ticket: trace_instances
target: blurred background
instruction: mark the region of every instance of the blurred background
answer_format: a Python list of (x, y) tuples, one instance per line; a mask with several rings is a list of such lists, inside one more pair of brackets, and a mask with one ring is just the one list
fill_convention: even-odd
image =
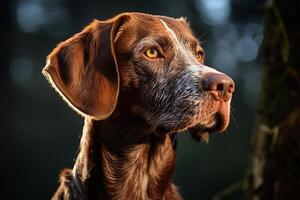
[[(58, 173), (65, 167), (72, 167), (77, 151), (83, 123), (83, 119), (70, 109), (53, 90), (41, 74), (41, 70), (45, 63), (45, 58), (58, 42), (65, 40), (80, 30), (94, 19), (105, 19), (125, 11), (135, 11), (177, 17), (183, 16), (187, 18), (205, 50), (207, 55), (206, 64), (214, 67), (230, 75), (235, 81), (237, 89), (232, 102), (232, 115), (231, 124), (225, 135), (212, 135), (209, 144), (196, 143), (187, 135), (179, 135), (178, 142), (178, 156), (174, 180), (185, 199), (211, 199), (217, 194), (229, 186), (243, 179), (246, 172), (249, 158), (251, 134), (254, 128), (256, 108), (261, 80), (260, 64), (258, 54), (263, 35), (262, 19), (264, 0), (162, 0), (152, 1), (130, 0), (104, 2), (93, 0), (78, 1), (64, 0), (1, 0), (0, 4), (1, 26), (0, 37), (0, 75), (1, 91), (0, 95), (1, 113), (0, 167), (2, 184), (10, 199), (50, 199), (58, 185)], [(241, 195), (237, 194), (234, 198), (240, 199)]]

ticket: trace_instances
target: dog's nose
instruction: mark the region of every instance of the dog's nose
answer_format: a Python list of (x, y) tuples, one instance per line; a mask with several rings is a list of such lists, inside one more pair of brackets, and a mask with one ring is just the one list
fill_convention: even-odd
[(220, 73), (209, 73), (205, 74), (202, 80), (202, 87), (204, 91), (210, 91), (216, 97), (214, 98), (225, 100), (223, 101), (228, 101), (231, 97), (235, 89), (235, 85), (233, 80), (231, 78), (224, 74)]

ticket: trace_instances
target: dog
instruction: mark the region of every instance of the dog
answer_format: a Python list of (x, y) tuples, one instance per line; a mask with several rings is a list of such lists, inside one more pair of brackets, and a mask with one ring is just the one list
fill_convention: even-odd
[(47, 57), (47, 63), (42, 72), (47, 79), (68, 105), (85, 119), (80, 145), (80, 150), (73, 168), (63, 170), (60, 176), (60, 185), (52, 199), (85, 200), (93, 199), (128, 200), (143, 200), (147, 199), (156, 200), (178, 200), (182, 198), (177, 189), (171, 180), (175, 164), (176, 133), (188, 130), (195, 140), (207, 140), (210, 133), (224, 131), (228, 125), (230, 116), (230, 103), (235, 86), (233, 80), (223, 73), (204, 65), (204, 51), (184, 18), (176, 18), (139, 13), (123, 13), (104, 21), (95, 20), (80, 32), (58, 45)]

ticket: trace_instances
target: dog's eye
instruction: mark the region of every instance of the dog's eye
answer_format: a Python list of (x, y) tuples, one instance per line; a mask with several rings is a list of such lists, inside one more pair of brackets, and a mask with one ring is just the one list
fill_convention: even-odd
[(203, 60), (204, 52), (202, 50), (198, 50), (197, 52), (196, 50), (196, 57), (199, 62), (202, 62)]
[(158, 52), (156, 48), (151, 48), (149, 49), (145, 52), (145, 54), (146, 56), (151, 59), (154, 59), (158, 57)]

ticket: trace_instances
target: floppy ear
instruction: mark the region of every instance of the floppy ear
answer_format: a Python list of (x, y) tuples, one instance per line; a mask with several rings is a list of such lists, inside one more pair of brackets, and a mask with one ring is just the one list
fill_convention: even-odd
[(51, 84), (69, 105), (77, 112), (83, 116), (99, 120), (107, 118), (113, 112), (116, 105), (119, 91), (119, 77), (118, 66), (114, 49), (114, 40), (120, 27), (128, 15), (121, 15), (106, 21), (101, 21), (95, 20), (81, 32), (76, 34), (72, 37), (58, 45), (48, 56), (47, 63), (42, 72)]

